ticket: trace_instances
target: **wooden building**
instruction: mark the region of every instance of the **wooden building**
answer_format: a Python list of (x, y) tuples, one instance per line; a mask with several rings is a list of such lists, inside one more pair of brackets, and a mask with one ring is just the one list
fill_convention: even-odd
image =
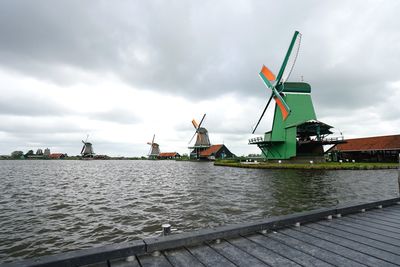
[(175, 152), (162, 152), (164, 153), (159, 153), (158, 158), (161, 159), (176, 159), (181, 157), (179, 153)]
[(62, 159), (66, 157), (66, 154), (60, 153), (51, 153), (48, 158), (51, 159)]
[(230, 152), (228, 148), (223, 144), (220, 144), (216, 145), (212, 145), (208, 148), (204, 150), (201, 151), (199, 155), (199, 159), (209, 160), (222, 159), (227, 158), (231, 158), (235, 156), (234, 154)]
[(333, 161), (337, 161), (341, 160), (346, 161), (351, 161), (355, 160), (357, 162), (363, 161), (372, 162), (396, 162), (399, 160), (400, 146), (400, 135), (392, 135), (388, 136), (381, 136), (361, 138), (351, 139), (347, 139), (345, 143), (336, 145), (327, 151), (329, 156)]

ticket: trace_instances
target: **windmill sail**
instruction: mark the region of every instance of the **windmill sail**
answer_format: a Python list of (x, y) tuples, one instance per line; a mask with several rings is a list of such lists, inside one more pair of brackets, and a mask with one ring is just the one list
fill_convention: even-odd
[(298, 54), (300, 47), (301, 41), (301, 37), (302, 35), (297, 31), (295, 31), (294, 35), (291, 42), (288, 50), (286, 54), (280, 70), (278, 76), (277, 83), (280, 84), (286, 82), (290, 75), (294, 67)]
[[(283, 97), (283, 93), (282, 92), (284, 88), (284, 84), (289, 77), (292, 71), (297, 58), (300, 46), (301, 38), (301, 34), (297, 31), (295, 31), (281, 67), (277, 77), (264, 65), (263, 65), (259, 75), (267, 87), (272, 90), (271, 95), (257, 123), (253, 129), (252, 133), (254, 133), (263, 117), (269, 105), (272, 98), (275, 100), (277, 106), (280, 110), (282, 115), (282, 119), (285, 121), (291, 112), (290, 108)], [(274, 86), (271, 82), (275, 81)]]
[(197, 129), (198, 129), (199, 126), (195, 119), (194, 120), (193, 118), (192, 123), (196, 130)]

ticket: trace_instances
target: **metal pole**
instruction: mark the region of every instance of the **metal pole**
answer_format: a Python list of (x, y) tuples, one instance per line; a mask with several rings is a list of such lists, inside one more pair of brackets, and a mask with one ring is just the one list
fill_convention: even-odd
[(170, 234), (171, 232), (171, 225), (169, 224), (162, 224), (163, 235), (166, 236)]

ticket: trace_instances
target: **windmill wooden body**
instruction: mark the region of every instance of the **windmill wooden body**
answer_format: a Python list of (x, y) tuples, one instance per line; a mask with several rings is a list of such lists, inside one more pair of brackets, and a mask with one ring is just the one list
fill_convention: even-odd
[(270, 97), (252, 133), (254, 133), (265, 113), (272, 99), (275, 99), (275, 108), (273, 120), (272, 130), (264, 133), (264, 138), (259, 137), (250, 139), (248, 144), (255, 144), (260, 148), (264, 157), (269, 160), (286, 160), (291, 159), (324, 161), (324, 156), (323, 145), (342, 143), (344, 140), (339, 138), (329, 139), (325, 138), (331, 133), (331, 126), (317, 120), (311, 97), (311, 86), (306, 83), (294, 83), (286, 82), (290, 75), (296, 60), (300, 44), (301, 34), (296, 31), (293, 37), (283, 63), (277, 77), (270, 71), (267, 67), (263, 66), (259, 74), (265, 84), (272, 92)]
[(82, 140), (83, 146), (81, 152), (81, 156), (84, 158), (93, 158), (95, 154), (93, 150), (93, 148), (92, 143), (91, 143), (87, 141), (88, 137), (88, 135), (85, 141)]
[(195, 136), (196, 136), (196, 141), (194, 145), (195, 146), (190, 146), (189, 149), (191, 149), (190, 156), (190, 158), (194, 158), (198, 159), (199, 157), (200, 152), (210, 147), (211, 145), (209, 138), (207, 129), (203, 127), (201, 127), (206, 115), (207, 114), (204, 114), (200, 122), (201, 123), (197, 123), (195, 119), (192, 120), (192, 123), (195, 129), (195, 132), (191, 139), (190, 138), (189, 145)]
[(148, 158), (151, 159), (156, 159), (158, 158), (160, 153), (159, 144), (158, 144), (154, 142), (155, 138), (155, 134), (154, 133), (152, 141), (147, 143), (149, 146), (150, 144), (150, 149), (148, 154)]

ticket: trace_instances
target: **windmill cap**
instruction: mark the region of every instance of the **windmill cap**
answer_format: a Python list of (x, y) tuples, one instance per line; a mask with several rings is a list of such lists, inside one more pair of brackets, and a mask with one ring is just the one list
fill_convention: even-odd
[[(303, 93), (311, 93), (311, 87), (308, 83), (298, 82), (288, 82), (283, 84), (283, 92)], [(282, 85), (276, 87), (279, 92)]]

